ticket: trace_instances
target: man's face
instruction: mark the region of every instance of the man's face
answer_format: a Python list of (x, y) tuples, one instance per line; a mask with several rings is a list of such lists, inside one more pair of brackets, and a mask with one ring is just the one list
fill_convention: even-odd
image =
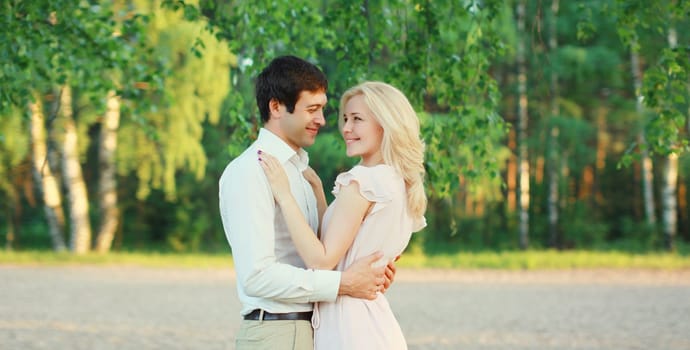
[(315, 142), (315, 138), (320, 128), (325, 125), (323, 110), (327, 102), (327, 97), (324, 91), (302, 91), (299, 96), (293, 113), (289, 113), (284, 105), (279, 106), (280, 119), (278, 120), (283, 138), (292, 148), (296, 150), (302, 147), (310, 146)]

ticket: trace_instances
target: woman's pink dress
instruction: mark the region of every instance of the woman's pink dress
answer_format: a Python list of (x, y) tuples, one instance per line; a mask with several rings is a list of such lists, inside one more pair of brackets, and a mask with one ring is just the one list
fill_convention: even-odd
[[(362, 195), (374, 204), (363, 221), (351, 247), (335, 268), (341, 272), (356, 260), (380, 250), (385, 254), (379, 265), (384, 265), (403, 252), (409, 241), (412, 234), (425, 226), (424, 219), (414, 220), (408, 213), (404, 179), (389, 165), (379, 165), (372, 167), (356, 166), (348, 172), (340, 174), (337, 178), (333, 192), (337, 199), (340, 188), (355, 180), (358, 184)], [(333, 302), (317, 304), (312, 322), (315, 329), (315, 350), (351, 350), (384, 349), (388, 350), (407, 349), (405, 338), (384, 294), (379, 293), (377, 298), (371, 301), (344, 296), (340, 296)], [(325, 211), (322, 227), (326, 228), (333, 212), (333, 204)]]

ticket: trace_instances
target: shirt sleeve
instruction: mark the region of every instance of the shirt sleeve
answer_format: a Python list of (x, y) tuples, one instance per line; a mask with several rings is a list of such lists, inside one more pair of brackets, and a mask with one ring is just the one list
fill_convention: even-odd
[(220, 210), (227, 237), (231, 246), (238, 282), (248, 296), (288, 302), (302, 303), (335, 300), (339, 288), (341, 273), (337, 271), (309, 270), (277, 262), (275, 255), (275, 242), (274, 219), (276, 208), (269, 184), (259, 164), (246, 162), (239, 167), (228, 169), (220, 179)]

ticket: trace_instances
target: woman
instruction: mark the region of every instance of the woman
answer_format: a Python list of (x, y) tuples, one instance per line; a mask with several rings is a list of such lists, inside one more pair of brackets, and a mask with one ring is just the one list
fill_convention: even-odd
[[(425, 226), (424, 214), (427, 202), (423, 187), (423, 159), (424, 145), (420, 138), (419, 120), (406, 97), (396, 88), (382, 82), (365, 82), (348, 90), (342, 97), (339, 124), (346, 146), (347, 156), (360, 157), (361, 161), (349, 171), (338, 176), (333, 191), (336, 200), (326, 209), (321, 181), (310, 168), (303, 173), (319, 199), (319, 212), (323, 214), (320, 241), (310, 228), (292, 195), (281, 164), (274, 158), (260, 151), (259, 159), (272, 187), (275, 198), (284, 216), (297, 251), (309, 268), (343, 270), (358, 258), (379, 251), (385, 252), (380, 264), (385, 265), (401, 253), (407, 245), (412, 234)], [(344, 296), (331, 303), (319, 303), (312, 321), (315, 331), (315, 349), (407, 349), (405, 339), (384, 295), (379, 290), (374, 300), (358, 299)]]

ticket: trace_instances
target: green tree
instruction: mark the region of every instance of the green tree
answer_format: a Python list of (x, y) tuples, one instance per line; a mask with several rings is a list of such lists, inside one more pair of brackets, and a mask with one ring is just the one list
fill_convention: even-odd
[(500, 96), (496, 82), (489, 73), (492, 58), (502, 53), (502, 44), (493, 22), (501, 7), (501, 1), (487, 1), (481, 6), (473, 1), (458, 7), (454, 1), (373, 1), (351, 2), (325, 1), (318, 4), (312, 1), (269, 1), (250, 4), (242, 1), (229, 4), (201, 1), (198, 6), (182, 1), (167, 0), (164, 4), (185, 14), (188, 19), (208, 18), (213, 34), (227, 39), (233, 52), (238, 53), (240, 74), (237, 78), (238, 93), (231, 96), (233, 108), (230, 118), (236, 118), (235, 132), (241, 131), (238, 135), (252, 135), (256, 121), (251, 92), (252, 80), (265, 63), (279, 54), (295, 54), (321, 64), (332, 81), (331, 94), (338, 94), (348, 87), (363, 80), (384, 80), (398, 87), (407, 94), (421, 116), (428, 149), (428, 169), (432, 196), (440, 198), (449, 197), (458, 187), (460, 174), (475, 179), (485, 174), (498, 179), (498, 159), (494, 157), (498, 135), (493, 130), (505, 131), (503, 121), (496, 111)]
[(5, 249), (10, 250), (14, 248), (13, 246), (18, 230), (19, 213), (21, 212), (21, 189), (27, 185), (31, 185), (31, 176), (24, 176), (31, 171), (25, 170), (30, 168), (26, 159), (29, 152), (28, 145), (29, 147), (28, 133), (20, 131), (28, 129), (25, 120), (17, 115), (17, 109), (13, 109), (9, 112), (15, 116), (0, 119), (0, 194), (5, 200), (0, 202), (0, 213), (4, 213), (4, 220), (0, 217), (0, 222), (5, 221), (6, 232), (5, 233)]
[(518, 126), (517, 139), (519, 151), (518, 156), (518, 184), (519, 188), (518, 197), (518, 202), (520, 207), (519, 226), (519, 239), (521, 248), (526, 250), (529, 246), (529, 218), (530, 196), (529, 149), (527, 141), (527, 134), (529, 118), (528, 111), (527, 79), (525, 37), (526, 30), (525, 29), (525, 1), (516, 1), (516, 16), (518, 40), (516, 57), (517, 61), (518, 78), (518, 121)]
[[(90, 100), (97, 109), (102, 108), (106, 92), (118, 89), (125, 94), (132, 94), (135, 83), (121, 84), (112, 73), (124, 71), (126, 67), (136, 66), (133, 62), (143, 18), (125, 11), (115, 12), (116, 4), (110, 2), (42, 1), (2, 1), (3, 13), (0, 49), (2, 53), (3, 72), (0, 77), (3, 88), (0, 98), (0, 116), (13, 117), (5, 112), (12, 106), (33, 106), (27, 115), (43, 117), (42, 100), (59, 87), (64, 87), (63, 91), (77, 91), (80, 98)], [(54, 142), (65, 140), (64, 148), (60, 150), (65, 158), (63, 164), (70, 172), (64, 179), (71, 179), (68, 187), (72, 205), (70, 228), (84, 233), (72, 237), (73, 242), (80, 242), (79, 248), (71, 247), (82, 252), (90, 249), (90, 228), (86, 190), (74, 191), (73, 184), (83, 181), (79, 153), (88, 142), (78, 142), (78, 131), (86, 129), (86, 119), (78, 123), (72, 113), (57, 114), (57, 110), (72, 111), (72, 99), (63, 103), (53, 95), (54, 104), (57, 108), (52, 109), (46, 121), (40, 118), (32, 121), (33, 130), (38, 130), (48, 126), (48, 133), (57, 132)], [(47, 188), (44, 177), (53, 178), (53, 171), (47, 174), (49, 155), (52, 151), (43, 140), (33, 137), (34, 150), (43, 148), (44, 152), (33, 152), (33, 162), (39, 170), (37, 180), (47, 206), (54, 215), (47, 211), (55, 248), (59, 250), (62, 245), (54, 242), (61, 236), (61, 209), (60, 191), (56, 188)], [(153, 76), (149, 70), (138, 68), (129, 71), (136, 73), (126, 76), (134, 81), (142, 81)], [(68, 131), (64, 136), (58, 131)], [(57, 125), (66, 128), (58, 130)], [(60, 95), (66, 98), (72, 95)]]
[[(686, 1), (664, 1), (651, 3), (637, 0), (617, 0), (602, 9), (612, 13), (616, 19), (618, 34), (631, 53), (631, 67), (633, 75), (638, 114), (643, 120), (636, 147), (629, 150), (639, 149), (639, 155), (628, 152), (621, 162), (626, 165), (639, 157), (642, 162), (645, 212), (648, 224), (655, 225), (656, 209), (654, 205), (652, 174), (652, 154), (657, 153), (665, 157), (663, 171), (664, 184), (662, 194), (664, 229), (666, 233), (666, 249), (673, 249), (674, 226), (677, 215), (675, 211), (675, 184), (677, 180), (677, 155), (688, 150), (688, 133), (685, 127), (687, 118), (688, 92), (688, 70), (690, 66), (687, 57), (687, 49), (678, 49), (675, 27), (679, 21), (685, 21), (690, 10), (690, 4)], [(650, 63), (645, 69), (640, 62), (641, 52)], [(643, 42), (652, 44), (650, 49), (641, 43), (646, 34), (649, 38)], [(654, 47), (655, 42), (667, 42), (668, 46)], [(651, 111), (649, 119), (644, 106)]]
[(112, 3), (106, 2), (93, 4), (88, 2), (64, 0), (50, 1), (42, 0), (38, 1), (4, 0), (1, 5), (3, 14), (0, 18), (0, 25), (4, 29), (0, 33), (0, 60), (3, 64), (0, 82), (3, 88), (0, 97), (0, 112), (12, 106), (23, 106), (34, 98), (31, 89), (42, 92), (64, 84), (72, 77), (71, 83), (79, 90), (87, 92), (97, 100), (109, 90), (117, 87), (112, 77), (102, 73), (131, 63), (131, 39), (140, 29), (141, 17), (128, 15), (121, 21), (122, 25), (116, 32)]
[[(176, 175), (179, 170), (190, 171), (198, 180), (204, 177), (207, 159), (201, 143), (204, 122), (217, 123), (221, 112), (221, 106), (230, 88), (230, 67), (236, 64), (236, 60), (225, 45), (203, 30), (204, 24), (200, 22), (184, 22), (182, 14), (162, 9), (158, 1), (140, 1), (135, 4), (139, 10), (151, 16), (152, 20), (147, 28), (148, 44), (154, 48), (153, 57), (160, 61), (163, 70), (169, 72), (162, 82), (162, 93), (145, 96), (155, 101), (157, 108), (141, 115), (145, 122), (145, 128), (134, 118), (126, 118), (121, 125), (118, 137), (118, 172), (122, 175), (134, 172), (138, 180), (137, 198), (145, 199), (152, 189), (162, 189), (168, 199), (176, 199)], [(199, 56), (191, 50), (197, 40), (203, 40), (203, 55)]]

